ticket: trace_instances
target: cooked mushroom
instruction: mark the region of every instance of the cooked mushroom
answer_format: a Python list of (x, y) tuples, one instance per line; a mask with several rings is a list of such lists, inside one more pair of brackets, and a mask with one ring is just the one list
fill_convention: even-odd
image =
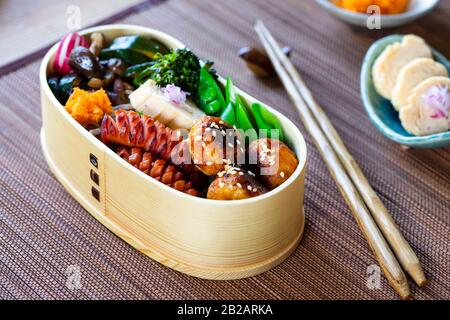
[(121, 105), (130, 103), (126, 97), (125, 98), (121, 97), (121, 95), (115, 92), (107, 90), (106, 92), (113, 106)]
[(115, 92), (119, 96), (121, 100), (126, 100), (126, 96), (125, 94), (123, 82), (121, 78), (116, 78), (114, 81), (113, 88), (113, 92)]
[(107, 66), (109, 70), (120, 76), (122, 76), (125, 69), (125, 63), (120, 59), (116, 58), (112, 58), (108, 60), (107, 61)]
[[(260, 77), (267, 77), (275, 75), (275, 71), (271, 62), (267, 55), (259, 49), (251, 47), (243, 47), (238, 51), (238, 55), (243, 59), (244, 59), (249, 69), (256, 75)], [(290, 56), (291, 48), (286, 46), (281, 49), (287, 56)]]
[(100, 52), (103, 47), (104, 41), (104, 36), (102, 33), (98, 32), (93, 32), (90, 37), (91, 41), (90, 48), (89, 46), (89, 51), (93, 54), (98, 57)]
[(113, 85), (113, 90), (114, 92), (119, 94), (122, 95), (124, 94), (124, 87), (122, 79), (118, 78), (116, 78)]
[(298, 165), (298, 161), (294, 152), (282, 142), (276, 139), (262, 138), (252, 142), (249, 147), (250, 159), (256, 158), (256, 166), (259, 170), (255, 170), (261, 181), (263, 181), (269, 189), (273, 189), (280, 185), (292, 175)]
[(223, 200), (237, 200), (249, 198), (257, 196), (267, 192), (267, 189), (257, 180), (253, 174), (239, 167), (229, 166), (227, 165), (224, 170), (219, 172), (215, 180), (210, 185), (208, 189), (207, 196), (208, 199)]
[(94, 89), (98, 89), (103, 87), (103, 80), (98, 78), (94, 78), (96, 77), (92, 78), (88, 81), (88, 85), (89, 87)]
[(76, 72), (82, 75), (87, 78), (91, 78), (93, 77), (97, 78), (101, 78), (103, 74), (103, 69), (98, 61), (97, 57), (92, 54), (87, 48), (80, 46), (76, 46), (72, 51), (69, 58), (69, 64), (72, 69)]
[(89, 87), (95, 89), (103, 88), (107, 88), (112, 82), (113, 81), (115, 76), (113, 72), (109, 71), (106, 71), (103, 78), (98, 78), (94, 77), (90, 79), (89, 78), (88, 85)]

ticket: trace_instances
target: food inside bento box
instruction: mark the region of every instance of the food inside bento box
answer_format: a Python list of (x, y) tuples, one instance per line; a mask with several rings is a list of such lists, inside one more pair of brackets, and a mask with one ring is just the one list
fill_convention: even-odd
[(64, 36), (59, 44), (47, 82), (56, 98), (76, 121), (110, 148), (129, 164), (156, 180), (186, 194), (218, 200), (236, 200), (256, 197), (279, 187), (293, 174), (298, 165), (297, 156), (289, 147), (279, 120), (275, 114), (259, 103), (249, 104), (237, 91), (230, 77), (223, 83), (212, 67), (213, 63), (199, 58), (196, 54), (187, 48), (171, 49), (156, 39), (138, 35), (127, 35), (118, 37), (108, 42), (102, 33), (96, 32), (87, 37), (72, 33)]

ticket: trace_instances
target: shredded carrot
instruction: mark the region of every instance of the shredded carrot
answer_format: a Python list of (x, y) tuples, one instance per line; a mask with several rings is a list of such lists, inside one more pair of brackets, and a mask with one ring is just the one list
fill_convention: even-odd
[(89, 92), (76, 87), (66, 103), (65, 108), (68, 113), (79, 123), (84, 126), (99, 124), (105, 113), (112, 113), (112, 105), (105, 91), (101, 89), (94, 92)]
[(382, 14), (398, 14), (406, 11), (407, 7), (409, 3), (409, 0), (332, 0), (335, 4), (345, 9), (356, 12), (363, 13), (367, 13), (368, 6), (374, 5), (379, 6)]

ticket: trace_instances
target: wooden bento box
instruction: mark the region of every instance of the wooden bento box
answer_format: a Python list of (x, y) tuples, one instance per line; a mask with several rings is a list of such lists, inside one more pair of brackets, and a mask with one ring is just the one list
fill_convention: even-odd
[[(191, 196), (175, 190), (157, 181), (130, 165), (87, 131), (70, 116), (54, 96), (46, 81), (57, 48), (55, 44), (45, 56), (40, 67), (40, 79), (43, 126), (41, 132), (42, 149), (48, 164), (54, 175), (74, 198), (101, 223), (129, 244), (153, 259), (170, 268), (198, 277), (210, 279), (234, 279), (252, 276), (268, 270), (283, 261), (296, 248), (303, 234), (305, 220), (303, 206), (306, 163), (306, 144), (300, 132), (294, 124), (279, 112), (269, 108), (280, 120), (289, 144), (298, 157), (299, 164), (293, 175), (281, 186), (263, 195), (246, 200), (224, 201), (210, 200)], [(134, 34), (145, 35), (158, 39), (169, 47), (176, 48), (185, 47), (181, 42), (162, 32), (149, 28), (126, 25), (107, 25), (88, 29), (78, 33), (85, 35), (98, 31), (105, 34), (107, 41), (121, 35)], [(244, 92), (237, 90), (249, 103), (258, 101)]]

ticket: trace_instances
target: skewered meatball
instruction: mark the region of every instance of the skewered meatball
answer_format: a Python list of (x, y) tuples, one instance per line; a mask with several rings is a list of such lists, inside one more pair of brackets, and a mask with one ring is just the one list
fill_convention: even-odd
[(249, 198), (257, 196), (267, 192), (267, 190), (253, 175), (241, 168), (226, 165), (225, 170), (219, 172), (215, 180), (210, 185), (208, 189), (207, 196), (208, 199), (223, 200), (237, 200)]
[(250, 158), (254, 157), (256, 160), (256, 165), (259, 170), (256, 170), (259, 176), (260, 180), (264, 182), (268, 189), (273, 189), (280, 185), (290, 177), (295, 170), (298, 164), (298, 161), (294, 152), (287, 147), (284, 143), (275, 139), (263, 138), (254, 141), (250, 144), (249, 149)]
[(212, 176), (216, 174), (220, 171), (224, 170), (226, 164), (230, 164), (235, 163), (237, 156), (237, 146), (238, 132), (229, 125), (217, 117), (206, 116), (199, 119), (190, 130), (189, 137), (189, 148), (194, 163), (201, 171), (207, 175)]

